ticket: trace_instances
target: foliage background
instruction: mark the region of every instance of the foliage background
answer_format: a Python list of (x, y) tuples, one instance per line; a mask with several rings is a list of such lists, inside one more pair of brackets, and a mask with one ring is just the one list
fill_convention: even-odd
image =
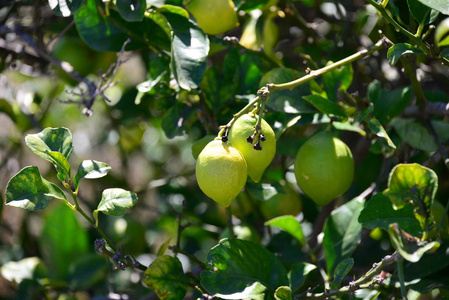
[[(184, 252), (206, 262), (208, 252), (226, 233), (226, 213), (200, 191), (195, 180), (192, 147), (201, 137), (217, 134), (219, 125), (225, 124), (268, 82), (287, 82), (304, 75), (308, 67), (315, 70), (368, 47), (381, 38), (379, 29), (395, 44), (411, 42), (364, 1), (327, 2), (323, 1), (234, 1), (239, 9), (240, 26), (223, 35), (209, 37), (210, 45), (204, 76), (188, 87), (170, 77), (170, 39), (153, 19), (124, 23), (125, 33), (99, 39), (96, 32), (81, 29), (92, 12), (82, 8), (80, 15), (64, 17), (52, 11), (47, 1), (1, 1), (0, 60), (0, 190), (3, 197), (9, 179), (26, 165), (37, 165), (42, 176), (53, 182), (58, 181), (52, 165), (38, 158), (25, 146), (24, 137), (48, 127), (67, 127), (73, 134), (74, 153), (70, 159), (73, 168), (86, 158), (107, 162), (113, 168), (107, 176), (93, 181), (83, 180), (79, 198), (86, 211), (94, 211), (105, 188), (120, 187), (137, 193), (139, 202), (122, 217), (100, 215), (100, 223), (110, 237), (144, 265), (149, 265), (166, 242), (173, 246), (177, 243), (179, 219), (184, 226), (179, 244)], [(447, 112), (437, 116), (414, 110), (419, 101), (402, 61), (390, 66), (385, 48), (324, 78), (290, 91), (282, 91), (268, 99), (266, 118), (279, 137), (276, 157), (265, 173), (262, 185), (250, 182), (232, 206), (234, 224), (249, 226), (252, 240), (275, 254), (289, 271), (295, 263), (310, 260), (304, 249), (290, 234), (263, 224), (273, 217), (298, 211), (303, 231), (312, 248), (322, 243), (318, 235), (331, 211), (368, 190), (370, 195), (388, 188), (388, 174), (397, 163), (418, 163), (433, 169), (438, 176), (438, 191), (435, 198), (445, 206), (449, 198), (449, 174), (432, 135), (422, 126), (431, 116), (446, 152), (448, 143)], [(19, 299), (46, 297), (53, 299), (118, 299), (119, 295), (133, 299), (156, 299), (154, 291), (141, 283), (141, 272), (133, 269), (115, 270), (112, 261), (95, 253), (94, 242), (99, 236), (89, 224), (56, 201), (45, 211), (29, 212), (4, 205), (0, 205), (0, 265), (32, 257), (39, 257), (40, 267), (20, 265), (16, 284), (0, 275), (0, 299)], [(313, 92), (324, 95), (334, 102), (350, 97), (367, 106), (374, 103), (372, 114), (385, 128), (397, 148), (392, 150), (361, 121), (345, 131), (334, 129), (336, 134), (351, 147), (356, 164), (355, 180), (349, 191), (327, 207), (319, 208), (296, 187), (292, 167), (297, 150), (312, 133), (329, 125), (329, 118), (301, 98)], [(117, 70), (118, 84), (105, 90), (108, 101), (100, 96), (91, 103), (73, 93), (78, 83), (56, 68), (20, 38), (22, 33), (35, 38), (37, 45), (51, 55), (63, 38), (73, 41), (63, 52), (61, 60), (68, 60), (81, 75), (96, 83), (100, 80), (97, 71), (101, 67), (104, 74), (129, 35), (132, 41), (120, 58), (126, 60)], [(448, 103), (449, 85), (449, 70), (438, 57), (411, 52), (409, 61), (428, 102)], [(371, 229), (364, 228), (353, 250), (354, 268), (343, 280), (345, 284), (364, 273), (376, 262), (395, 251), (385, 230), (374, 238)], [(447, 296), (447, 254), (415, 265), (405, 264), (406, 276), (422, 279), (422, 286), (409, 290), (409, 298), (435, 291)], [(240, 37), (253, 12), (262, 8), (259, 26), (252, 34), (260, 36), (260, 25), (266, 22), (272, 24), (264, 36), (265, 49), (246, 49), (223, 36)], [(420, 25), (408, 6), (416, 1), (394, 0), (386, 8), (413, 33)], [(198, 265), (182, 253), (178, 255), (184, 270), (198, 276)], [(393, 284), (380, 289), (383, 297), (400, 297), (399, 287)], [(182, 7), (181, 1), (146, 1), (148, 7), (160, 7), (163, 3)], [(312, 272), (306, 285), (312, 287), (322, 284), (319, 272)], [(101, 1), (87, 0), (89, 9), (105, 8)], [(316, 253), (323, 269), (326, 263), (319, 246)], [(110, 18), (120, 19), (118, 10), (112, 5)], [(431, 23), (438, 24), (447, 16), (440, 13)], [(345, 104), (351, 119), (351, 108), (360, 112), (360, 107)], [(198, 292), (190, 289), (186, 297), (199, 297)], [(433, 33), (425, 41), (434, 46)], [(392, 282), (399, 281), (394, 268)], [(269, 37), (276, 42), (269, 48)], [(367, 136), (360, 135), (360, 129), (366, 130)], [(287, 67), (289, 71), (280, 71), (279, 67)], [(441, 247), (447, 249), (447, 241)]]

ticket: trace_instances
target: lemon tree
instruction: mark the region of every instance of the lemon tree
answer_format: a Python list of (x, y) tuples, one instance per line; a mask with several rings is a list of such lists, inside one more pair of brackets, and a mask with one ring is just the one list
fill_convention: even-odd
[(241, 191), (245, 184), (247, 176), (247, 164), (241, 153), (235, 148), (229, 144), (225, 143), (220, 140), (215, 140), (207, 144), (198, 157), (195, 171), (198, 184), (202, 191), (209, 197), (222, 206), (228, 207)]
[(275, 135), (270, 125), (263, 119), (261, 119), (260, 126), (260, 131), (255, 130), (259, 120), (259, 116), (251, 113), (239, 117), (229, 130), (228, 139), (231, 144), (243, 154), (248, 166), (248, 176), (255, 182), (259, 182), (261, 179), (264, 171), (274, 158), (276, 150), (276, 140)]
[(295, 162), (295, 174), (299, 187), (311, 198), (319, 205), (326, 205), (336, 197), (344, 193), (350, 186), (353, 180), (354, 172), (354, 163), (351, 151), (346, 144), (339, 139), (333, 136), (331, 132), (323, 131), (318, 133), (305, 142), (298, 152)]

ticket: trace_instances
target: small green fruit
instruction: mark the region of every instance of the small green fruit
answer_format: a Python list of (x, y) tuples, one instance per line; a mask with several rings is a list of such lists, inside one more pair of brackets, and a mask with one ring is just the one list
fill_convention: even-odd
[(247, 166), (244, 158), (238, 150), (229, 144), (217, 139), (207, 144), (199, 155), (196, 165), (196, 175), (198, 184), (200, 188), (206, 195), (219, 204), (224, 207), (228, 207), (244, 187), (247, 177)]
[(344, 193), (350, 186), (353, 180), (354, 172), (354, 163), (351, 151), (345, 143), (339, 139), (335, 137), (329, 132), (324, 131), (314, 135), (307, 141), (303, 145), (299, 151), (295, 163), (295, 174), (298, 184), (302, 191), (310, 197), (317, 204), (323, 206), (329, 203), (336, 197)]
[(251, 114), (245, 114), (237, 119), (230, 129), (228, 135), (229, 142), (242, 153), (248, 166), (248, 175), (255, 183), (260, 181), (264, 171), (273, 159), (276, 151), (276, 140), (274, 132), (268, 123), (262, 118), (260, 132), (264, 138), (261, 138), (259, 144), (262, 150), (256, 150), (255, 148), (258, 137), (254, 137), (251, 143), (247, 140), (254, 135), (255, 127), (259, 118), (257, 115)]
[(184, 1), (187, 10), (192, 13), (196, 20), (198, 25), (201, 27), (206, 34), (213, 35), (220, 34), (230, 30), (238, 26), (238, 20), (233, 1), (229, 0), (194, 0), (188, 1)]

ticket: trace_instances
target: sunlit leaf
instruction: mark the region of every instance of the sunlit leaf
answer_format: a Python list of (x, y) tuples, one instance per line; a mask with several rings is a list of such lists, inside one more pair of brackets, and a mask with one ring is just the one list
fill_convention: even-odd
[(421, 224), (421, 227), (425, 229), (431, 220), (431, 208), (438, 186), (438, 178), (435, 172), (428, 168), (415, 163), (415, 164), (397, 164), (390, 173), (388, 186), (390, 187), (383, 193), (388, 196), (396, 209), (400, 209), (409, 203), (414, 207), (415, 216)]
[(301, 262), (293, 265), (288, 275), (290, 282), (291, 290), (294, 292), (301, 288), (304, 283), (306, 280), (309, 273), (317, 269), (317, 266), (309, 263)]
[(434, 9), (446, 15), (449, 15), (449, 2), (445, 0), (418, 0), (425, 5)]
[(431, 250), (435, 250), (440, 246), (439, 242), (435, 241), (427, 243), (421, 241), (417, 238), (409, 234), (403, 230), (398, 227), (397, 224), (391, 224), (389, 231), (390, 238), (394, 247), (403, 258), (411, 262), (416, 262), (420, 260), (423, 255)]
[(43, 272), (47, 271), (40, 258), (36, 257), (28, 257), (17, 261), (10, 261), (3, 264), (0, 268), (0, 273), (2, 277), (9, 281), (19, 284), (26, 279), (32, 279), (36, 278), (37, 269), (41, 268)]
[(427, 24), (429, 24), (433, 22), (438, 16), (438, 11), (431, 9), (430, 7), (423, 4), (417, 0), (407, 0), (407, 3), (410, 11), (413, 16), (418, 23)]
[(67, 201), (66, 197), (62, 190), (57, 186), (41, 177), (38, 168), (34, 166), (26, 167), (21, 170), (14, 176), (10, 180), (6, 188), (6, 205), (22, 208), (30, 211), (45, 209), (53, 198)]
[(281, 286), (275, 291), (275, 295), (274, 295), (276, 300), (293, 300), (292, 291), (289, 286)]
[(101, 162), (93, 160), (85, 160), (79, 164), (78, 170), (73, 180), (73, 183), (76, 189), (78, 186), (79, 181), (83, 178), (89, 179), (93, 179), (100, 178), (107, 175), (111, 168), (107, 163)]
[(56, 15), (60, 16), (67, 17), (74, 14), (80, 8), (85, 4), (85, 0), (48, 0), (50, 8), (51, 8)]
[(302, 98), (311, 104), (317, 109), (321, 112), (325, 114), (329, 114), (337, 116), (346, 116), (344, 109), (334, 102), (318, 95), (310, 95), (306, 96), (302, 96), (304, 97)]
[(48, 152), (59, 152), (68, 160), (73, 150), (72, 137), (71, 132), (66, 128), (47, 128), (40, 132), (41, 133), (27, 135), (25, 139), (27, 145), (33, 153), (46, 160), (54, 164), (55, 158), (49, 155)]
[(129, 209), (133, 207), (136, 203), (138, 199), (136, 194), (119, 188), (113, 188), (104, 190), (102, 194), (102, 198), (97, 208), (93, 213), (96, 220), (97, 220), (97, 216), (100, 211), (107, 215), (118, 216), (122, 215)]
[(265, 225), (267, 225), (277, 227), (287, 232), (297, 239), (299, 243), (303, 246), (306, 244), (305, 238), (303, 233), (301, 224), (300, 223), (295, 217), (288, 215), (284, 216), (281, 216), (270, 220), (265, 223)]
[(145, 272), (143, 282), (156, 293), (160, 300), (176, 300), (184, 298), (189, 283), (189, 279), (184, 273), (181, 263), (178, 258), (166, 255), (162, 255), (157, 257), (149, 266)]

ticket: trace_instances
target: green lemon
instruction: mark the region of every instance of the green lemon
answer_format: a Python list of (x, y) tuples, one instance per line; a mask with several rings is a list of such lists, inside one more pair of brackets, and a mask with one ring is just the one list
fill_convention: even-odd
[(329, 132), (324, 131), (316, 134), (306, 141), (300, 149), (297, 155), (295, 163), (295, 174), (298, 184), (302, 191), (310, 197), (317, 204), (323, 206), (329, 203), (336, 197), (344, 193), (350, 186), (352, 182), (354, 174), (354, 163), (351, 151), (345, 143), (339, 139), (335, 137)]
[(200, 188), (206, 195), (219, 204), (224, 207), (228, 207), (244, 187), (247, 177), (247, 166), (244, 158), (240, 152), (228, 143), (222, 142), (219, 138), (207, 144), (198, 157), (196, 165), (196, 175), (198, 184)]
[[(260, 181), (264, 171), (273, 159), (276, 151), (276, 140), (274, 132), (268, 123), (262, 118), (260, 132), (264, 138), (261, 138), (259, 142), (261, 149), (257, 150), (254, 148), (257, 144), (259, 138), (254, 136), (255, 127), (259, 117), (251, 113), (250, 114), (246, 114), (239, 117), (229, 130), (228, 137), (230, 143), (241, 152), (245, 159), (248, 166), (248, 175), (255, 183)], [(251, 142), (247, 141), (249, 137), (253, 137)]]
[(302, 201), (298, 193), (287, 183), (283, 184), (281, 183), (287, 193), (279, 193), (272, 197), (267, 200), (261, 202), (260, 208), (263, 215), (266, 220), (269, 220), (280, 216), (287, 215), (293, 215), (295, 216), (301, 212), (302, 208)]
[(444, 47), (449, 46), (449, 18), (447, 18), (440, 22), (435, 31), (435, 42), (438, 46), (439, 47)]
[(193, 14), (198, 24), (206, 34), (213, 35), (220, 34), (230, 30), (239, 25), (233, 1), (229, 0), (186, 0), (184, 3), (188, 11)]

